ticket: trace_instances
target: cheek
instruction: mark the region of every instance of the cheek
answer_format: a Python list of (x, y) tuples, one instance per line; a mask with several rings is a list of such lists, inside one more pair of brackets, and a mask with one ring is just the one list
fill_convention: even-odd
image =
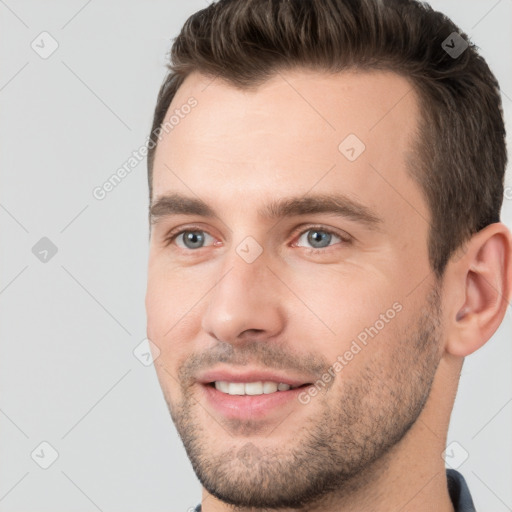
[(145, 302), (148, 326), (154, 336), (161, 338), (182, 317), (192, 308), (194, 297), (197, 293), (193, 293), (198, 287), (184, 281), (179, 269), (175, 269), (161, 262), (162, 258), (153, 258), (148, 269), (148, 274), (146, 296)]
[(201, 319), (197, 316), (201, 306), (200, 299), (204, 296), (206, 289), (195, 281), (191, 282), (183, 279), (183, 273), (153, 266), (148, 273), (148, 281), (146, 294), (147, 336), (160, 350), (159, 361), (169, 371), (173, 373), (179, 361), (181, 361), (191, 349), (191, 342), (196, 336), (201, 324)]
[(380, 331), (392, 323), (400, 306), (400, 290), (389, 275), (351, 265), (343, 269), (331, 270), (326, 269), (319, 272), (302, 272), (300, 277), (296, 274), (291, 283), (291, 287), (300, 301), (292, 300), (290, 304), (297, 314), (296, 321), (300, 323), (312, 334), (326, 336), (327, 346), (342, 348), (354, 338), (376, 323)]
[(147, 322), (147, 334), (148, 338), (160, 346), (160, 338), (169, 320), (168, 316), (168, 312), (172, 310), (173, 305), (166, 287), (162, 281), (155, 276), (149, 275), (148, 280), (145, 303)]
[(300, 279), (295, 278), (293, 288), (296, 293), (303, 301), (290, 303), (290, 327), (298, 339), (307, 344), (302, 348), (321, 354), (331, 366), (330, 374), (338, 375), (340, 387), (348, 380), (357, 379), (365, 367), (377, 368), (381, 366), (388, 367), (391, 363), (389, 359), (400, 341), (398, 334), (406, 319), (407, 313), (399, 285), (386, 273), (379, 273), (353, 267), (348, 272), (327, 272), (303, 274)]

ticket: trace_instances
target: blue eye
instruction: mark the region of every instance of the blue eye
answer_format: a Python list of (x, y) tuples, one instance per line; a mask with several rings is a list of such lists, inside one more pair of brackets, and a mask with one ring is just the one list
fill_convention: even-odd
[(202, 248), (206, 238), (207, 237), (213, 238), (204, 231), (200, 230), (183, 230), (175, 235), (172, 239), (181, 240), (184, 246), (177, 245), (184, 249), (195, 249)]
[[(351, 240), (349, 235), (345, 236), (338, 234), (331, 230), (323, 228), (320, 226), (313, 226), (299, 232), (299, 237), (297, 242), (293, 246), (303, 247), (313, 252), (324, 252), (323, 249), (340, 242), (350, 243)], [(170, 233), (166, 239), (166, 246), (176, 241), (176, 245), (181, 249), (193, 251), (209, 246), (205, 243), (210, 239), (210, 246), (214, 238), (205, 231), (198, 228), (193, 227), (173, 233)]]
[(310, 228), (302, 233), (297, 243), (298, 247), (300, 240), (306, 237), (307, 243), (311, 245), (313, 249), (321, 249), (327, 247), (331, 244), (333, 237), (339, 241), (343, 241), (343, 239), (338, 235), (328, 230), (319, 228)]

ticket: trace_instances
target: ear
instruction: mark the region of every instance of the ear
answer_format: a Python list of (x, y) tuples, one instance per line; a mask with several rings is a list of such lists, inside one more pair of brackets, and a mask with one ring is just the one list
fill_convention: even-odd
[(445, 350), (452, 355), (462, 357), (469, 355), (484, 345), (495, 332), (501, 323), (510, 304), (512, 284), (512, 235), (505, 225), (499, 222), (487, 226), (472, 236), (465, 246), (464, 254), (460, 259), (452, 258), (447, 266), (444, 282), (444, 298), (446, 317), (446, 343)]

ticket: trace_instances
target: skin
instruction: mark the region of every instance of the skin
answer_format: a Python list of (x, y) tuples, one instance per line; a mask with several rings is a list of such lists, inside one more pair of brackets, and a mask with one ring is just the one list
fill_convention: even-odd
[[(490, 339), (504, 317), (512, 283), (511, 256), (512, 238), (506, 226), (497, 222), (476, 233), (449, 262), (442, 283), (437, 283), (428, 261), (427, 242), (430, 213), (420, 187), (408, 176), (406, 160), (420, 115), (415, 93), (407, 79), (390, 72), (345, 72), (333, 75), (299, 69), (279, 73), (256, 89), (242, 91), (229, 84), (193, 73), (181, 86), (170, 107), (168, 116), (193, 96), (199, 104), (158, 144), (154, 166), (153, 204), (163, 195), (175, 192), (202, 199), (218, 213), (218, 219), (197, 215), (169, 215), (155, 218), (151, 233), (146, 302), (148, 336), (154, 345), (156, 371), (169, 409), (203, 487), (202, 503), (204, 512), (224, 512), (235, 510), (382, 511), (452, 511), (442, 455), (463, 359)], [(228, 420), (208, 403), (196, 378), (200, 372), (214, 367), (240, 369), (272, 367), (288, 374), (315, 379), (349, 349), (352, 341), (397, 302), (403, 308), (350, 360), (322, 392), (305, 405), (295, 400), (259, 419), (242, 421)], [(352, 219), (320, 213), (271, 220), (256, 214), (271, 199), (335, 192), (344, 194), (371, 209), (381, 220), (376, 230)], [(337, 147), (352, 132), (367, 146), (357, 159), (349, 162)], [(168, 244), (168, 235), (173, 230), (203, 231), (205, 245), (191, 250), (181, 236)], [(245, 262), (236, 249), (250, 235), (264, 251), (251, 263)], [(334, 237), (314, 253), (309, 230), (331, 229), (351, 242)], [(302, 503), (291, 504), (291, 494), (302, 497)]]

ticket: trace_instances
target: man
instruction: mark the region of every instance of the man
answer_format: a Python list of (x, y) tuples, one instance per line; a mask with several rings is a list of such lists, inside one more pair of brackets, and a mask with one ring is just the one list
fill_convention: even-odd
[(147, 333), (154, 351), (158, 378), (174, 422), (203, 489), (202, 512), (270, 510), (339, 512), (344, 511), (473, 511), (474, 505), (462, 474), (444, 467), (442, 456), (463, 359), (485, 344), (497, 329), (506, 313), (512, 282), (512, 236), (500, 220), (506, 158), (505, 135), (498, 84), (485, 62), (452, 22), (422, 3), (404, 0), (222, 0), (190, 17), (173, 46), (171, 69), (158, 97), (148, 155), (151, 233), (147, 297)]

